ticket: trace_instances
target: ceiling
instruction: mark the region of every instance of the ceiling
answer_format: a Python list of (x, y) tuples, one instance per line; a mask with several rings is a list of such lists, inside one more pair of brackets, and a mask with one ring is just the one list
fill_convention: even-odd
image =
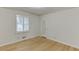
[(6, 7), (10, 9), (18, 10), (22, 11), (27, 12), (38, 15), (42, 15), (47, 14), (52, 12), (52, 13), (64, 10), (71, 9), (75, 7)]

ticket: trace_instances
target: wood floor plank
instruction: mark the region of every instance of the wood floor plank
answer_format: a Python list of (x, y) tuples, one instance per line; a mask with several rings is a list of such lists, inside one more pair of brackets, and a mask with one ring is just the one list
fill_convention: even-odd
[(44, 37), (38, 37), (34, 38), (26, 40), (19, 42), (18, 42), (14, 44), (7, 45), (2, 47), (0, 47), (0, 51), (79, 51), (79, 49), (66, 45), (52, 40), (47, 39)]

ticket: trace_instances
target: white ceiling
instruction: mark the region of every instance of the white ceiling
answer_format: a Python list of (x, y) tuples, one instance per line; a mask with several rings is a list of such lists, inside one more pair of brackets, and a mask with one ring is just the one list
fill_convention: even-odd
[(64, 10), (73, 8), (75, 7), (8, 7), (6, 8), (17, 10), (24, 11), (25, 12), (29, 12), (34, 14), (39, 15), (47, 14), (52, 12), (53, 14), (55, 12)]

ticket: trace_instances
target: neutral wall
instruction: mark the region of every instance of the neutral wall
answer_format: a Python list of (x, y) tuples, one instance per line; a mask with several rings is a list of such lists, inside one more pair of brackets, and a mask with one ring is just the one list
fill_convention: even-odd
[[(44, 35), (50, 38), (56, 38), (57, 41), (60, 41), (65, 43), (69, 45), (76, 46), (74, 47), (79, 47), (79, 8), (74, 8), (72, 9), (66, 10), (57, 12), (55, 13), (51, 13), (47, 15), (42, 16), (42, 21), (45, 21), (46, 25), (45, 27), (46, 27), (46, 31), (44, 34), (45, 28), (43, 28), (42, 26), (42, 30), (43, 34)], [(44, 25), (43, 23), (42, 25)]]
[[(79, 47), (79, 8), (75, 8), (67, 10), (61, 11), (55, 13), (47, 14), (49, 15), (38, 16), (31, 14), (25, 12), (12, 10), (3, 8), (0, 8), (0, 46), (15, 42), (23, 40), (22, 37), (25, 36), (27, 37), (25, 38), (29, 38), (40, 35), (44, 35), (51, 38), (56, 38), (57, 41), (59, 41), (63, 42), (67, 44), (69, 44), (76, 47)], [(16, 33), (16, 15), (18, 14), (26, 16), (29, 16), (30, 20), (30, 31), (25, 33)]]
[[(39, 23), (40, 19), (39, 21), (39, 16), (33, 15), (25, 12), (12, 10), (7, 9), (3, 8), (0, 8), (0, 46), (3, 45), (15, 42), (20, 41), (21, 41), (23, 36), (26, 36), (26, 38), (30, 38), (36, 36), (38, 36), (40, 31), (40, 27), (39, 29), (40, 25)], [(28, 16), (30, 20), (30, 31), (25, 33), (16, 33), (16, 16), (17, 14), (21, 15)]]

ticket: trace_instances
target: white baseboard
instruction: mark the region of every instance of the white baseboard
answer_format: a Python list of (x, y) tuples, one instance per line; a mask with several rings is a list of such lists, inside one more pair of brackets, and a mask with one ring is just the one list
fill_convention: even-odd
[(66, 42), (60, 41), (56, 39), (56, 41), (54, 38), (44, 35), (42, 35), (48, 39), (53, 40), (60, 43), (67, 45), (72, 47), (77, 48), (79, 49), (79, 47), (75, 45), (70, 44)]
[[(70, 46), (75, 47), (73, 48), (78, 48), (79, 50), (79, 47), (75, 45), (70, 44), (62, 41), (57, 40), (56, 38), (56, 40), (53, 38), (45, 35), (41, 35), (47, 38), (48, 39), (53, 40), (60, 43)], [(37, 36), (30, 36), (32, 37), (27, 37), (27, 38), (14, 41), (5, 43), (6, 44), (0, 44), (0, 47), (3, 46), (16, 43), (16, 42), (20, 42), (21, 41), (30, 39), (35, 37), (39, 37)]]
[(15, 41), (4, 43), (6, 44), (0, 44), (0, 47), (7, 45), (13, 44), (17, 42), (24, 41), (22, 40), (27, 40), (38, 36), (30, 36), (32, 37), (28, 37), (24, 39), (20, 39)]

